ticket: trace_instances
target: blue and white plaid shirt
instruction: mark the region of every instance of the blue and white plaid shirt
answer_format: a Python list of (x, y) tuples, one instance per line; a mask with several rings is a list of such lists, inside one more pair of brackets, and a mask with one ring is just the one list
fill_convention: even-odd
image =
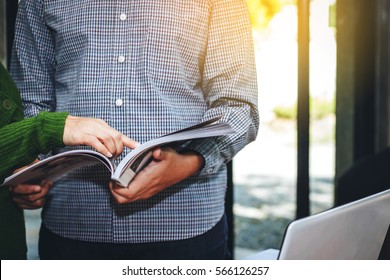
[(224, 121), (228, 122), (237, 130), (236, 134), (206, 140), (190, 142), (186, 148), (198, 151), (205, 159), (205, 167), (198, 174), (170, 187), (149, 199), (120, 206), (115, 203), (108, 189), (109, 174), (103, 169), (92, 167), (80, 169), (57, 182), (48, 195), (42, 214), (44, 224), (53, 232), (68, 238), (95, 242), (138, 243), (185, 239), (204, 233), (215, 225), (224, 213), (224, 201), (226, 186), (226, 163), (247, 144), (255, 139), (258, 129), (257, 87), (255, 63), (251, 29), (245, 0), (200, 0), (86, 1), (64, 0), (55, 1), (33, 0), (22, 0), (19, 5), (11, 70), (13, 76), (21, 92), (27, 116), (32, 116), (43, 110), (52, 111), (68, 111), (71, 115), (101, 118), (113, 127), (137, 141), (142, 142), (222, 114)]

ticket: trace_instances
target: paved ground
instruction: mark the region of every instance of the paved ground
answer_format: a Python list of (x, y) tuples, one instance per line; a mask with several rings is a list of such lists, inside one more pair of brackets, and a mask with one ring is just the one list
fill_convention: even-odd
[(25, 212), (26, 230), (27, 239), (28, 251), (28, 259), (35, 260), (39, 259), (38, 254), (38, 235), (40, 223), (40, 210), (26, 210)]
[[(287, 224), (294, 218), (296, 190), (296, 137), (294, 124), (288, 121), (280, 121), (261, 125), (258, 140), (248, 146), (235, 157), (234, 164), (234, 181), (235, 185), (234, 196), (235, 232), (236, 258), (239, 259), (256, 251), (272, 248), (279, 248)], [(329, 135), (332, 131), (333, 119), (326, 119), (316, 122), (312, 130), (312, 138), (314, 143), (310, 148), (310, 172), (311, 180), (310, 185), (311, 213), (316, 213), (332, 207), (333, 197), (334, 153), (334, 147), (329, 140)]]
[[(295, 208), (295, 185), (296, 171), (295, 128), (293, 123), (280, 121), (275, 123), (270, 122), (261, 126), (258, 140), (248, 146), (234, 158), (234, 176), (235, 188), (234, 193), (235, 201), (234, 205), (235, 221), (235, 259), (241, 259), (260, 250), (279, 247), (286, 225), (294, 218)], [(329, 133), (329, 128), (332, 124), (332, 120), (324, 120), (315, 124), (318, 129), (314, 133), (315, 143), (311, 148), (310, 170), (311, 178), (311, 204), (312, 214), (331, 207), (333, 199), (333, 191), (334, 149), (332, 144), (327, 141), (320, 140), (327, 137), (321, 134)], [(25, 211), (26, 215), (27, 238), (29, 250), (28, 259), (38, 259), (37, 244), (40, 219), (40, 210)]]

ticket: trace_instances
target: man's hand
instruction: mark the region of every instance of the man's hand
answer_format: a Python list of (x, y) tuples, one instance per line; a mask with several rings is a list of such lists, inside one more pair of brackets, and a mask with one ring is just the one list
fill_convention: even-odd
[(116, 157), (121, 154), (125, 146), (133, 149), (139, 145), (139, 143), (124, 135), (108, 125), (106, 122), (100, 119), (88, 118), (71, 116), (69, 115), (66, 120), (63, 136), (63, 143), (66, 145), (88, 145), (94, 148), (99, 152), (109, 157)]
[(153, 151), (153, 161), (141, 171), (136, 176), (131, 182), (127, 188), (117, 186), (112, 182), (110, 182), (110, 190), (116, 201), (121, 204), (127, 203), (149, 198), (168, 187), (177, 183), (194, 174), (202, 168), (204, 160), (202, 156), (194, 152), (189, 152), (182, 154), (177, 153), (174, 149), (166, 147), (167, 148), (158, 148)]
[(37, 209), (42, 207), (45, 201), (45, 198), (50, 189), (52, 185), (52, 181), (44, 181), (39, 185), (34, 185), (20, 184), (15, 186), (11, 186), (10, 189), (13, 201), (22, 209)]

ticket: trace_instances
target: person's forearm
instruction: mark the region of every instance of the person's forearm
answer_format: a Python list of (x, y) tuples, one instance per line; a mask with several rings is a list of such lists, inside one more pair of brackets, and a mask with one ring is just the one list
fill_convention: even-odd
[[(203, 92), (206, 99), (207, 108), (201, 121), (207, 120), (219, 115), (223, 115), (221, 121), (229, 123), (236, 133), (211, 139), (207, 139), (192, 141), (184, 148), (195, 150), (205, 158), (205, 166), (201, 172), (202, 174), (213, 174), (221, 168), (249, 143), (255, 140), (258, 132), (259, 124), (257, 79), (252, 32), (248, 12), (245, 1), (228, 0), (228, 1), (214, 1), (210, 22), (207, 50), (207, 55), (203, 69), (202, 86)], [(228, 8), (230, 13), (225, 13)]]
[(56, 113), (42, 112), (36, 117), (24, 119), (24, 120), (10, 124), (0, 128), (0, 154), (2, 155), (2, 159), (0, 162), (0, 176), (2, 179), (6, 176), (10, 175), (14, 169), (21, 167), (30, 163), (41, 153), (45, 153), (56, 147), (64, 146), (62, 140), (65, 121), (68, 114), (66, 113)]
[(180, 154), (186, 157), (184, 157), (185, 161), (188, 165), (189, 170), (191, 170), (192, 175), (202, 170), (205, 164), (205, 160), (204, 157), (197, 152), (195, 151), (185, 151)]

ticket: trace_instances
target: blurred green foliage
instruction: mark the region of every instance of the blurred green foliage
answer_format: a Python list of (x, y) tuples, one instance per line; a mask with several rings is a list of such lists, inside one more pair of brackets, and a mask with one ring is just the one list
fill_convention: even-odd
[[(334, 99), (328, 100), (316, 97), (310, 97), (310, 114), (311, 118), (316, 119), (321, 119), (332, 114), (334, 114), (335, 110), (335, 103)], [(296, 119), (297, 113), (297, 104), (295, 103), (288, 106), (278, 106), (274, 108), (273, 112), (277, 118), (288, 119)]]
[(279, 12), (283, 6), (288, 5), (296, 5), (297, 0), (247, 0), (252, 26), (255, 30), (261, 30), (267, 27), (269, 23), (273, 16)]

